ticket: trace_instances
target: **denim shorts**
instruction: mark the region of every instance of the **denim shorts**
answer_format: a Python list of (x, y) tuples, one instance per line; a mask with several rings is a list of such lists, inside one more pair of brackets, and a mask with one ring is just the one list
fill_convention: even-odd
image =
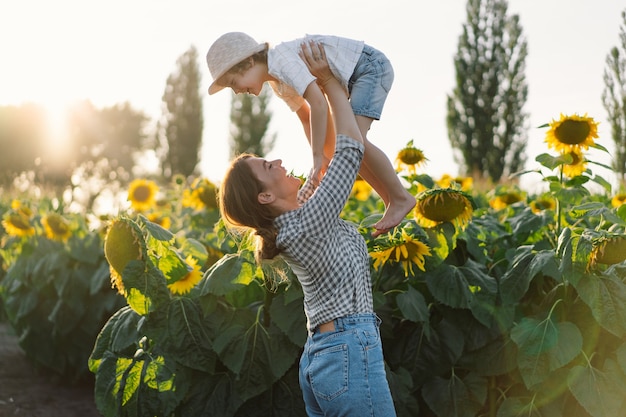
[(391, 64), (387, 57), (381, 52), (365, 44), (360, 58), (348, 83), (348, 87), (352, 109), (355, 115), (365, 116), (376, 120), (380, 119), (385, 101), (390, 90), (394, 79), (394, 72)]
[(380, 319), (374, 314), (360, 314), (334, 319), (335, 331), (324, 333), (315, 332), (308, 337), (300, 361), (299, 378), (308, 417), (339, 415), (365, 417), (396, 417), (395, 410), (386, 375), (379, 329)]

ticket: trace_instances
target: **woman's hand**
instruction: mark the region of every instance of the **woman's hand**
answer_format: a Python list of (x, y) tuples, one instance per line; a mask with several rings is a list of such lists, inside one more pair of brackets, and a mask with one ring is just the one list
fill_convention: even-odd
[(325, 53), (323, 45), (313, 41), (309, 41), (308, 44), (306, 42), (302, 44), (299, 54), (307, 66), (312, 75), (314, 75), (317, 79), (317, 83), (322, 87), (334, 77), (334, 76), (330, 69)]

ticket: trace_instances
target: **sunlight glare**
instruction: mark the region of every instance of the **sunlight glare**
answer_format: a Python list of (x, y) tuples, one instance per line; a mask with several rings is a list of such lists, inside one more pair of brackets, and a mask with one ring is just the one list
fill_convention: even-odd
[(68, 119), (68, 105), (55, 104), (45, 106), (47, 122), (44, 145), (44, 156), (54, 165), (60, 168), (67, 164), (71, 151), (69, 148), (70, 143)]

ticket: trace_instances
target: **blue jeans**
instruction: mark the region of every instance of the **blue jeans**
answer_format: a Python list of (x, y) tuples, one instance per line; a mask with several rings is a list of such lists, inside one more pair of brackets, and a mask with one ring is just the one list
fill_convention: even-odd
[(360, 58), (348, 83), (348, 88), (350, 95), (350, 100), (351, 106), (355, 115), (368, 117), (375, 120), (379, 120), (381, 116), (384, 104), (392, 85), (394, 78), (394, 73), (393, 68), (389, 60), (382, 52), (367, 45), (365, 45)]
[(385, 371), (382, 348), (379, 330), (380, 319), (375, 314), (360, 314), (334, 319), (335, 331), (324, 333), (315, 332), (308, 337), (300, 362), (300, 383), (308, 416), (392, 417), (396, 415)]

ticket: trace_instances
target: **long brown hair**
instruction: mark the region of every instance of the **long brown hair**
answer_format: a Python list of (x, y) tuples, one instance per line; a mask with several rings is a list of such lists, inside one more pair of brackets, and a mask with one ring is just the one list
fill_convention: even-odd
[(274, 224), (275, 215), (268, 205), (260, 204), (258, 200), (258, 194), (264, 191), (263, 185), (254, 174), (246, 159), (256, 156), (245, 152), (233, 160), (221, 183), (218, 198), (221, 215), (227, 226), (232, 227), (253, 229), (258, 237), (257, 242), (256, 257), (258, 262), (264, 259), (272, 259), (281, 252), (276, 246), (277, 229)]

